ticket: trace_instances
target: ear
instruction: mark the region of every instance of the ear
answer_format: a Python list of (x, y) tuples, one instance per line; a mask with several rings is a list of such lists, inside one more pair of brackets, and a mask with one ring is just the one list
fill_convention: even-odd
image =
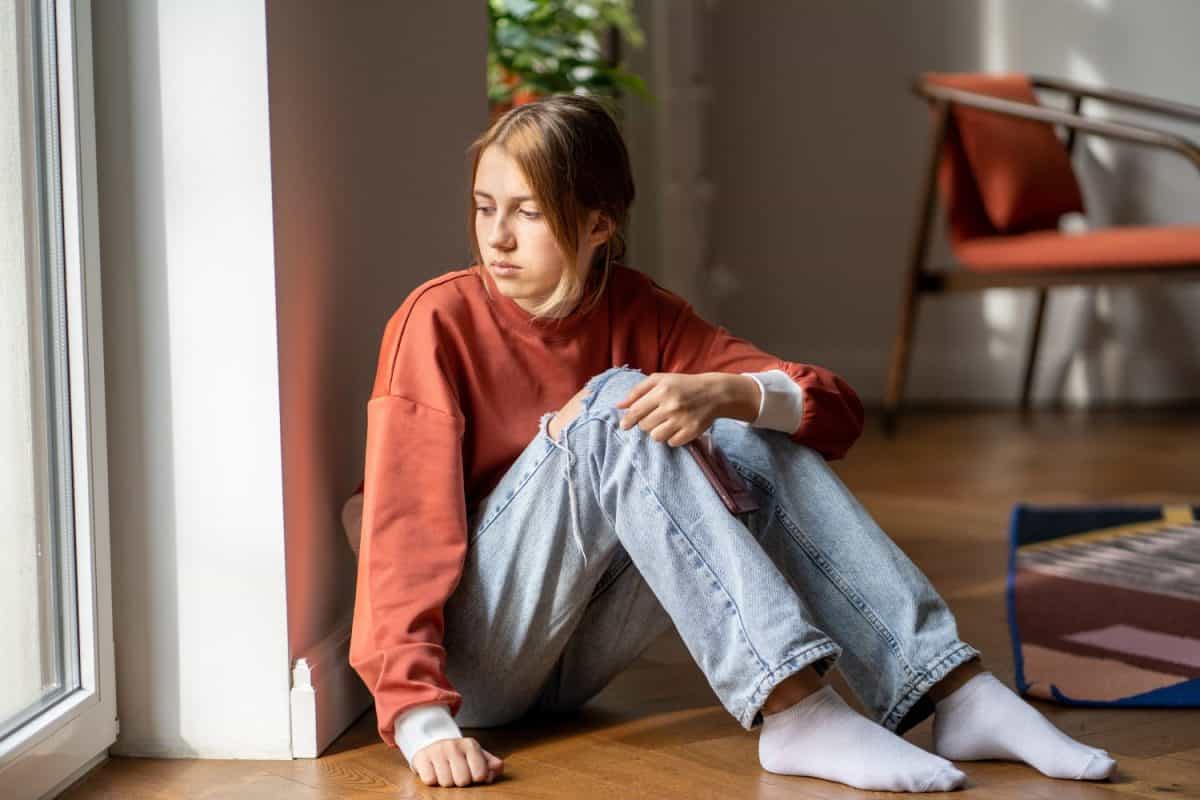
[(601, 211), (595, 210), (589, 213), (587, 235), (589, 243), (598, 246), (608, 240), (615, 232), (615, 227), (608, 215)]

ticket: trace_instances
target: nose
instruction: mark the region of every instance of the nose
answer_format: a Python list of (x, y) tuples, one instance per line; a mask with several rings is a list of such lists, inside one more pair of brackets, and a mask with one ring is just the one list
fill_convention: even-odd
[(488, 233), (487, 240), (488, 245), (497, 250), (504, 250), (511, 249), (512, 243), (512, 234), (503, 215), (497, 214)]

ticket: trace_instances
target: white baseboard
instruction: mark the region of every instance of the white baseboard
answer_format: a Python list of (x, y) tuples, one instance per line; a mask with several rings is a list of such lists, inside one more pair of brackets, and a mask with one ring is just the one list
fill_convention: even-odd
[(307, 654), (296, 659), (292, 669), (292, 687), (290, 693), (292, 758), (316, 758), (372, 705), (373, 697), (348, 661), (352, 616), (347, 616), (339, 626), (311, 648)]

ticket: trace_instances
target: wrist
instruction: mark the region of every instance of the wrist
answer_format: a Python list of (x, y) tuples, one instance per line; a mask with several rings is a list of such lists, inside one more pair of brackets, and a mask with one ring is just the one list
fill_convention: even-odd
[(413, 707), (397, 716), (394, 722), (393, 734), (397, 747), (410, 765), (415, 754), (433, 742), (444, 739), (462, 738), (462, 733), (446, 705), (440, 704), (430, 704)]
[(723, 385), (721, 394), (723, 399), (718, 415), (751, 423), (758, 417), (762, 397), (758, 382), (749, 376), (724, 373), (715, 373), (720, 375)]

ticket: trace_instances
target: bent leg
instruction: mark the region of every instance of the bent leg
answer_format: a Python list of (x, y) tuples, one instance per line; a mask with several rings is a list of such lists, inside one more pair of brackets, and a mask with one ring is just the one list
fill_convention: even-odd
[(536, 707), (539, 711), (556, 713), (576, 710), (601, 691), (671, 627), (671, 619), (622, 547), (584, 609), (580, 609), (577, 621), (572, 622), (573, 633), (541, 692)]
[[(779, 682), (810, 665), (823, 674), (840, 654), (838, 645), (818, 627), (789, 584), (742, 523), (729, 513), (687, 451), (656, 441), (639, 428), (619, 429), (621, 410), (615, 406), (646, 376), (641, 371), (619, 367), (596, 376), (588, 385), (581, 412), (566, 424), (557, 440), (546, 437), (559, 451), (560, 462), (567, 466), (567, 490), (574, 493), (581, 516), (605, 521), (670, 617), (721, 702), (746, 730), (759, 724), (761, 704)], [(580, 526), (594, 540), (595, 530), (582, 518)]]
[(620, 548), (614, 536), (605, 536), (606, 523), (586, 514), (585, 519), (597, 535), (588, 537), (588, 561), (584, 565), (571, 540), (567, 500), (563, 492), (563, 476), (556, 450), (539, 428), (533, 439), (471, 515), (468, 525), (468, 549), (460, 581), (443, 608), (447, 679), (464, 698), (455, 719), (462, 727), (495, 727), (520, 718), (535, 701), (571, 635), (582, 602), (595, 592)]
[[(657, 441), (638, 427), (622, 430), (617, 405), (646, 375), (634, 370), (616, 369), (592, 385), (581, 413), (567, 424), (556, 444), (579, 469), (580, 507), (597, 507), (613, 521), (613, 528), (630, 558), (663, 606), (724, 707), (748, 730), (759, 722), (764, 701), (781, 682), (810, 666), (824, 674), (842, 650), (814, 623), (810, 611), (744, 523), (730, 514), (689, 452)], [(900, 791), (945, 790), (959, 786), (966, 777), (944, 759), (921, 750), (853, 711), (828, 687), (764, 720), (759, 742), (759, 763), (774, 773), (822, 777), (865, 789)]]
[(953, 614), (926, 577), (880, 528), (818, 452), (794, 442), (782, 432), (741, 425), (732, 420), (718, 419), (711, 429), (714, 441), (750, 486), (761, 507), (747, 517), (747, 526), (803, 599), (819, 626), (833, 633), (845, 650), (838, 666), (870, 715), (886, 728), (901, 733), (933, 711), (926, 692), (956, 668), (980, 655), (977, 650), (959, 639)]

